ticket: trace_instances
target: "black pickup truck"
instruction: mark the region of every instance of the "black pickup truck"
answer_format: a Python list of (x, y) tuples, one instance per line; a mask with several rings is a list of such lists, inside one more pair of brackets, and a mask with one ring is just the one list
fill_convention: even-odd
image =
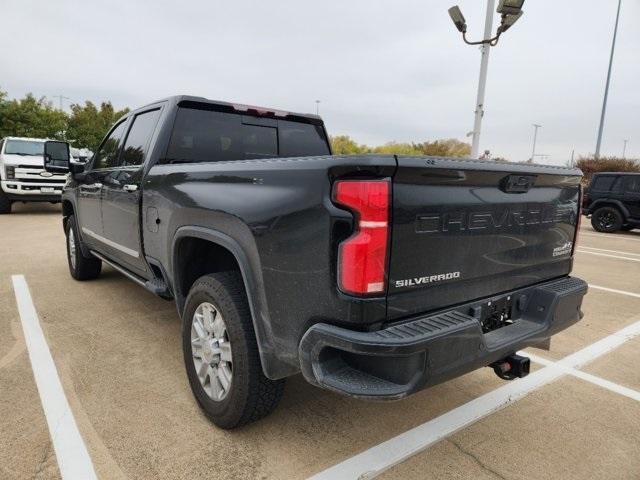
[(178, 95), (126, 114), (111, 130), (86, 166), (69, 163), (68, 144), (49, 141), (45, 147), (45, 167), (52, 172), (71, 171), (63, 194), (63, 218), (70, 274), (79, 281), (97, 278), (104, 262), (160, 297), (175, 300), (182, 322), (184, 359), (191, 388), (202, 409), (215, 424), (228, 429), (259, 419), (274, 409), (282, 395), (284, 378), (301, 372), (310, 383), (348, 396), (378, 400), (400, 399), (412, 393), (485, 366), (492, 366), (500, 377), (510, 379), (528, 374), (528, 360), (514, 353), (527, 346), (548, 346), (549, 337), (579, 321), (586, 282), (570, 276), (580, 213), (580, 171), (566, 168), (427, 157), (373, 156), (332, 156), (325, 127), (319, 117)]

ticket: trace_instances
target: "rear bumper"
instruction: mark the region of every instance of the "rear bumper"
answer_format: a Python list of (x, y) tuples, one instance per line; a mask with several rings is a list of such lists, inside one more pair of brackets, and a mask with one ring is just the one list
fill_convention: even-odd
[[(585, 282), (577, 278), (568, 277), (471, 303), (437, 314), (415, 318), (375, 332), (357, 332), (326, 324), (316, 324), (307, 331), (299, 346), (302, 373), (310, 383), (353, 397), (383, 400), (399, 399), (427, 387), (441, 383), (497, 361), (523, 348), (543, 343), (553, 335), (574, 324), (582, 318), (581, 305), (588, 288)], [(512, 296), (512, 325), (483, 334), (479, 320), (472, 315), (482, 305), (505, 297)]]

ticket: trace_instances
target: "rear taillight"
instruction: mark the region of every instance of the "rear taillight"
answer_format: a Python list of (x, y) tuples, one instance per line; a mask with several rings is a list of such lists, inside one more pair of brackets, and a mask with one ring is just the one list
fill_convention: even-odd
[(389, 234), (389, 220), (390, 182), (386, 180), (374, 181), (337, 181), (334, 187), (334, 201), (341, 206), (348, 208), (354, 213), (356, 222), (354, 234), (340, 244), (338, 254), (338, 286), (343, 292), (356, 295), (371, 295), (384, 293), (386, 289), (386, 270)]

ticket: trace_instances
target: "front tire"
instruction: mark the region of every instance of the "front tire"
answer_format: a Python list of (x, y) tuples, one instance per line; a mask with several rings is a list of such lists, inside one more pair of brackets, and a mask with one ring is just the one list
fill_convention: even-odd
[(273, 411), (281, 399), (284, 387), (284, 380), (270, 380), (263, 373), (251, 315), (241, 277), (237, 272), (222, 272), (203, 276), (194, 283), (187, 298), (183, 318), (183, 349), (186, 371), (193, 394), (206, 416), (217, 426), (224, 429), (232, 429), (259, 420)]
[(7, 214), (11, 213), (12, 207), (12, 201), (8, 198), (0, 186), (0, 214)]
[(65, 223), (66, 243), (68, 264), (70, 273), (73, 278), (79, 281), (83, 281), (95, 279), (99, 276), (101, 271), (102, 261), (94, 257), (85, 257), (82, 252), (80, 237), (78, 235), (78, 230), (74, 215), (70, 215)]
[(596, 231), (604, 233), (613, 233), (620, 230), (623, 225), (623, 218), (621, 213), (615, 207), (601, 207), (593, 213), (591, 221), (593, 227)]

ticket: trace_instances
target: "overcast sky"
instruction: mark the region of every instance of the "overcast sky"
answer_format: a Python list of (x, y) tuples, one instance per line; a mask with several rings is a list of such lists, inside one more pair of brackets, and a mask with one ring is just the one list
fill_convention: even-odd
[[(330, 134), (348, 134), (361, 143), (379, 144), (389, 141), (421, 141), (452, 137), (463, 140), (472, 127), (480, 57), (478, 48), (464, 45), (446, 11), (457, 0), (326, 0), (322, 1), (286, 0), (130, 1), (3, 0), (0, 34), (0, 88), (17, 98), (30, 91), (39, 96), (66, 95), (74, 102), (111, 100), (116, 107), (136, 107), (172, 94), (186, 94), (312, 113), (317, 98)], [(526, 0), (524, 17), (492, 50), (481, 148), (515, 161), (530, 157), (534, 123), (541, 123), (538, 152), (549, 155), (546, 163), (566, 163), (575, 148), (576, 155), (594, 152), (617, 2), (613, 0)], [(628, 154), (640, 158), (640, 0), (624, 0), (602, 154), (622, 154), (623, 139), (630, 139)], [(486, 0), (458, 0), (468, 22), (470, 37), (481, 37)]]

